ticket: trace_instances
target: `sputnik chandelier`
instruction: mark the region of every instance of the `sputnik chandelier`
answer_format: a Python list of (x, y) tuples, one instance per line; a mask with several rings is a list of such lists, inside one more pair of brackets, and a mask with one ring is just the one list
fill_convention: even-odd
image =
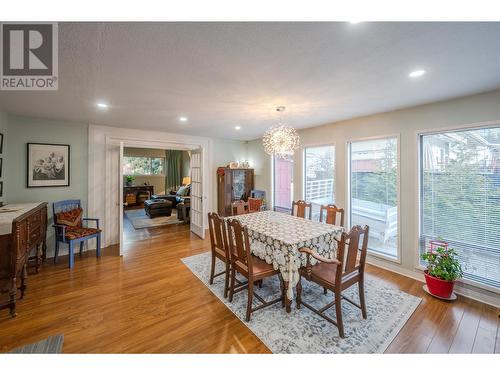
[(300, 145), (300, 140), (296, 130), (283, 124), (282, 119), (282, 115), (285, 110), (285, 106), (280, 106), (275, 109), (280, 113), (280, 119), (278, 123), (267, 130), (263, 137), (263, 146), (266, 153), (270, 155), (274, 155), (281, 159), (288, 159)]

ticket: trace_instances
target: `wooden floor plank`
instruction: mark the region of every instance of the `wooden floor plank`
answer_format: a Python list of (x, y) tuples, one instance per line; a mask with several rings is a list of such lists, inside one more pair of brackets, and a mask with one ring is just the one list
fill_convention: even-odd
[(472, 350), (472, 354), (473, 353), (493, 354), (495, 350), (495, 346), (496, 340), (498, 319), (495, 308), (485, 305), (483, 304), (481, 318), (478, 327)]
[(471, 300), (466, 300), (466, 303), (463, 315), (456, 333), (449, 351), (451, 353), (471, 353), (479, 325), (482, 311), (482, 304), (478, 304)]
[[(76, 258), (74, 270), (67, 269), (67, 258), (62, 257), (57, 265), (45, 262), (39, 274), (29, 276), (26, 298), (18, 303), (18, 316), (12, 320), (5, 310), (0, 311), (0, 353), (46, 338), (50, 335), (65, 334), (63, 352), (68, 353), (270, 353), (269, 349), (214, 295), (184, 265), (180, 259), (209, 250), (209, 239), (201, 240), (190, 232), (188, 226), (178, 225), (142, 230), (137, 233), (126, 220), (127, 232), (124, 257), (117, 256), (117, 247), (104, 249), (102, 257), (98, 259), (90, 252)], [(456, 303), (444, 303), (422, 292), (422, 283), (368, 264), (367, 272), (370, 276), (405, 292), (423, 298), (422, 302), (386, 351), (392, 353), (415, 353), (457, 351), (499, 352), (498, 334), (496, 344), (492, 344), (493, 318), (492, 309), (480, 303), (460, 297)]]

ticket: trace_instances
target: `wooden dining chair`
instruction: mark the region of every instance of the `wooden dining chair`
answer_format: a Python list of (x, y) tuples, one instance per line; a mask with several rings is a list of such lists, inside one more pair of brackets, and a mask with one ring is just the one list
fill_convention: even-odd
[[(224, 294), (224, 298), (227, 298), (229, 287), (230, 263), (230, 259), (226, 227), (224, 220), (216, 213), (212, 212), (208, 214), (209, 230), (211, 245), (211, 266), (209, 284), (213, 284), (214, 278), (225, 274)], [(226, 270), (215, 274), (215, 269), (216, 259), (218, 259), (224, 263)]]
[(231, 204), (232, 208), (232, 214), (233, 216), (245, 214), (249, 213), (249, 206), (248, 202), (242, 201), (241, 200), (239, 201), (234, 202)]
[[(237, 219), (229, 219), (227, 222), (229, 248), (230, 252), (231, 266), (229, 302), (232, 302), (234, 294), (247, 288), (248, 292), (246, 315), (246, 321), (250, 321), (251, 313), (276, 303), (283, 301), (284, 295), (284, 283), (279, 270), (275, 270), (272, 265), (251, 254), (249, 237), (247, 228), (243, 226)], [(264, 279), (279, 274), (280, 280), (281, 297), (267, 302), (253, 291), (254, 284)], [(247, 278), (248, 282), (235, 288), (236, 281), (236, 272)], [(256, 307), (252, 307), (253, 299), (254, 295), (261, 304)]]
[[(320, 222), (323, 222), (323, 218), (325, 217), (325, 221), (327, 224), (338, 225), (343, 227), (344, 225), (344, 209), (340, 208), (333, 204), (329, 204), (331, 205), (322, 205), (320, 208)], [(337, 223), (337, 217), (339, 213), (340, 215), (340, 221), (341, 222)]]
[(308, 219), (311, 220), (312, 216), (312, 203), (303, 201), (305, 200), (299, 200), (297, 201), (293, 201), (292, 204), (292, 208), (291, 212), (292, 216), (303, 217), (301, 218), (306, 218), (306, 212), (308, 208)]
[[(327, 259), (314, 252), (308, 248), (302, 248), (298, 250), (307, 255), (307, 260), (306, 267), (302, 267), (299, 271), (300, 276), (321, 286), (330, 290), (334, 293), (334, 301), (318, 310), (302, 300), (302, 289), (301, 280), (297, 285), (297, 295), (296, 300), (298, 309), (303, 305), (319, 315), (326, 320), (337, 326), (340, 337), (344, 338), (344, 329), (342, 315), (341, 300), (343, 299), (361, 309), (362, 317), (366, 320), (367, 316), (364, 292), (364, 272), (369, 233), (369, 227), (354, 226), (349, 233), (342, 233), (338, 246), (337, 255), (336, 259)], [(341, 294), (343, 291), (358, 282), (360, 305), (350, 299)], [(336, 321), (329, 317), (324, 312), (335, 305), (336, 313)], [(310, 256), (321, 262), (313, 266), (311, 265)], [(359, 246), (362, 235), (363, 237), (361, 249)]]

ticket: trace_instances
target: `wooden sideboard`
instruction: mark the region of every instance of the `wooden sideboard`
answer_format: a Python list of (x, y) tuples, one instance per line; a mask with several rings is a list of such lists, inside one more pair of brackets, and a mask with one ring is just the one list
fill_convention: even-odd
[(154, 186), (150, 185), (134, 185), (132, 186), (124, 186), (123, 189), (123, 203), (127, 202), (127, 198), (126, 198), (128, 194), (133, 194), (135, 197), (135, 203), (129, 204), (132, 205), (137, 205), (143, 203), (138, 200), (138, 195), (142, 193), (148, 193), (150, 199), (153, 194), (154, 196)]
[[(47, 203), (40, 203), (36, 204), (8, 205), (2, 208), (6, 209), (10, 206), (23, 208), (8, 214), (12, 217), (12, 228), (10, 233), (0, 234), (0, 309), (9, 308), (12, 318), (16, 315), (17, 284), (20, 277), (20, 298), (23, 298), (26, 289), (27, 267), (31, 261), (37, 273), (46, 252), (47, 214)], [(34, 255), (29, 256), (34, 249)], [(0, 215), (7, 215), (7, 213), (0, 213)]]

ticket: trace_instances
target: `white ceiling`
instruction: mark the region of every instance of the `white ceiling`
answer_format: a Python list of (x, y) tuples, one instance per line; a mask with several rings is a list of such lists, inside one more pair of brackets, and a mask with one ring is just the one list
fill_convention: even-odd
[[(257, 138), (278, 119), (275, 106), (286, 105), (285, 120), (294, 127), (305, 128), (331, 122), (500, 88), (500, 23), (157, 23), (60, 23), (59, 28), (59, 92), (0, 92), (0, 110), (11, 113), (69, 120), (112, 126), (151, 129), (244, 140)], [(418, 79), (409, 79), (408, 73), (418, 68), (425, 69), (428, 74)], [(94, 105), (99, 101), (110, 103), (110, 108), (103, 112)], [(177, 118), (182, 115), (189, 118), (188, 123), (180, 123)], [(242, 130), (233, 130), (237, 124)]]

